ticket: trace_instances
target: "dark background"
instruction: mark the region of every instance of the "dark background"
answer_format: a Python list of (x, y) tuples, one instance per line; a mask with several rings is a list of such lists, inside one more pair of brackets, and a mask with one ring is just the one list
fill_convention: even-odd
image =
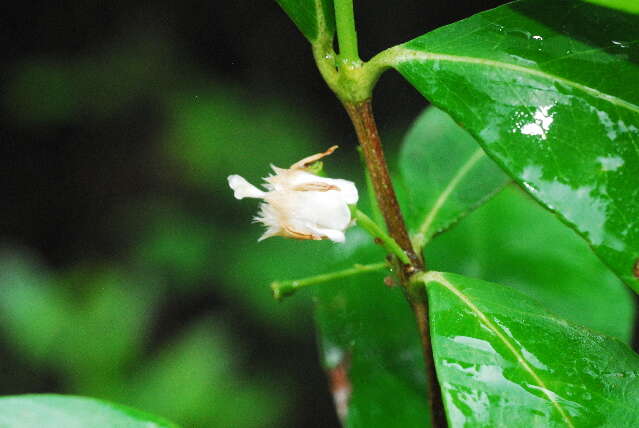
[[(269, 269), (249, 268), (233, 248), (254, 244), (260, 227), (248, 224), (255, 204), (235, 201), (223, 178), (230, 173), (241, 173), (253, 181), (265, 173), (269, 162), (284, 166), (335, 143), (342, 145), (346, 159), (354, 158), (355, 137), (344, 112), (317, 72), (307, 42), (274, 1), (115, 3), (91, 2), (22, 2), (4, 11), (0, 28), (0, 120), (3, 210), (0, 214), (4, 298), (24, 305), (5, 303), (0, 341), (0, 393), (61, 392), (97, 396), (145, 408), (191, 426), (271, 426), (337, 426), (326, 381), (317, 361), (311, 315), (303, 303), (292, 309), (268, 300)], [(407, 0), (355, 2), (361, 56), (365, 59), (382, 50), (505, 1), (430, 2)], [(379, 125), (391, 156), (403, 131), (427, 103), (396, 74), (389, 72), (382, 78), (374, 96)], [(127, 319), (136, 339), (112, 354), (118, 364), (91, 355), (112, 355), (102, 349), (112, 336), (105, 334), (90, 351), (83, 348), (88, 337), (96, 338), (113, 324), (109, 319), (58, 347), (60, 337), (70, 337), (100, 317), (100, 297), (115, 289), (112, 317)], [(174, 358), (165, 368), (153, 358), (185, 334), (183, 329), (203, 318), (211, 321), (225, 338), (219, 343), (202, 332), (187, 359)], [(221, 349), (236, 368), (222, 367), (207, 385), (220, 390), (218, 395), (195, 394), (190, 377), (199, 377), (198, 364), (209, 365), (219, 360), (208, 347)], [(84, 308), (73, 322), (48, 314), (49, 294), (62, 290), (64, 306)], [(256, 414), (241, 420), (206, 413), (207, 400), (225, 396), (225, 405)], [(170, 395), (191, 393), (189, 412), (178, 413), (154, 399), (156, 390)], [(152, 307), (133, 308), (129, 318), (119, 312), (120, 301), (153, 302)], [(229, 383), (250, 394), (236, 402), (234, 392), (219, 385)], [(150, 374), (132, 386), (117, 380), (136, 376), (138, 371)], [(242, 282), (250, 280), (256, 297), (247, 299)], [(141, 328), (134, 312), (151, 313)], [(115, 364), (122, 372), (116, 376), (100, 372)], [(80, 371), (73, 359), (84, 353), (85, 367)], [(264, 308), (257, 316), (252, 306), (258, 300)], [(302, 327), (288, 331), (286, 324), (299, 323)], [(125, 350), (135, 341), (137, 353)], [(173, 391), (157, 385), (177, 385)]]

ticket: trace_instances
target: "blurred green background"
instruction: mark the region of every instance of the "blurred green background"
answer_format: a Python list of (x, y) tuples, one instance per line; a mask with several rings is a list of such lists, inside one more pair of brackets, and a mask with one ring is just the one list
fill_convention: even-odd
[[(274, 1), (109, 3), (69, 2), (26, 2), (6, 9), (0, 28), (0, 149), (3, 207), (0, 218), (0, 394), (59, 392), (93, 396), (132, 405), (193, 427), (337, 426), (327, 383), (318, 363), (310, 302), (304, 292), (280, 304), (270, 298), (269, 281), (323, 272), (323, 253), (331, 243), (292, 243), (278, 238), (257, 244), (261, 226), (250, 223), (257, 204), (233, 199), (225, 177), (236, 172), (255, 183), (268, 172), (269, 163), (283, 167), (336, 143), (343, 147), (326, 163), (330, 174), (361, 182), (353, 132), (342, 109), (316, 73), (308, 45)], [(429, 5), (427, 12), (422, 1), (386, 2), (356, 2), (362, 57), (504, 1), (464, 1)], [(387, 75), (376, 93), (377, 116), (392, 160), (402, 133), (425, 105), (419, 95), (395, 75)]]

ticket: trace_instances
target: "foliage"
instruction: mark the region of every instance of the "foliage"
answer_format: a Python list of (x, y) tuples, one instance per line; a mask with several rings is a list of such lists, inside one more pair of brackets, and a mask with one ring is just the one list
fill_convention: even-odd
[[(366, 63), (331, 63), (332, 48), (310, 37), (318, 66), (331, 90), (347, 105), (366, 102), (380, 73), (394, 67), (431, 102), (450, 114), (458, 126), (439, 110), (430, 109), (416, 123), (403, 144), (400, 161), (402, 203), (415, 247), (424, 249), (429, 268), (461, 272), (469, 277), (435, 272), (414, 275), (413, 282), (424, 281), (429, 295), (434, 358), (450, 426), (477, 426), (514, 424), (635, 426), (630, 404), (636, 397), (637, 355), (625, 345), (631, 338), (634, 313), (632, 297), (591, 252), (588, 245), (621, 280), (639, 292), (639, 181), (639, 100), (633, 83), (639, 71), (635, 63), (638, 17), (576, 1), (521, 1), (481, 13), (384, 51)], [(371, 275), (339, 279), (317, 291), (316, 314), (321, 335), (324, 363), (336, 388), (347, 389), (351, 401), (341, 407), (345, 426), (382, 426), (401, 419), (402, 426), (422, 426), (429, 414), (414, 401), (426, 388), (410, 375), (421, 372), (418, 336), (402, 313), (399, 289), (389, 290)], [(338, 257), (345, 265), (380, 260), (366, 255), (373, 247), (353, 234), (349, 246)], [(586, 241), (587, 245), (520, 192), (511, 188), (491, 201), (491, 197), (509, 181), (500, 169)], [(353, 37), (337, 17), (339, 43)], [(323, 12), (318, 5), (314, 22), (321, 24)], [(472, 277), (500, 281), (509, 287), (481, 281)], [(346, 0), (335, 13), (349, 13)], [(411, 285), (402, 284), (411, 302)], [(307, 33), (299, 18), (292, 17), (303, 32)]]
[(13, 397), (0, 398), (0, 422), (4, 428), (20, 428), (39, 427), (43, 428), (64, 426), (70, 428), (92, 426), (115, 426), (125, 428), (177, 428), (176, 425), (136, 410), (92, 399), (68, 396), (48, 395), (25, 395)]
[[(602, 259), (630, 286), (639, 291), (639, 280), (632, 271), (639, 258), (639, 201), (637, 197), (636, 178), (639, 174), (639, 147), (637, 142), (639, 115), (639, 94), (630, 84), (638, 74), (637, 65), (631, 60), (638, 48), (630, 40), (636, 39), (639, 18), (573, 1), (522, 1), (495, 9), (434, 31), (403, 45), (395, 66), (412, 84), (434, 103), (447, 111), (475, 137), (490, 156), (533, 196), (584, 237)], [(453, 92), (450, 85), (460, 89)]]
[[(0, 255), (0, 335), (20, 370), (50, 375), (64, 393), (96, 396), (18, 395), (0, 398), (0, 425), (13, 427), (106, 425), (171, 427), (172, 423), (111, 402), (135, 406), (187, 426), (275, 427), (294, 411), (296, 399), (286, 370), (268, 372), (268, 362), (257, 361), (247, 343), (269, 346), (271, 339), (297, 343), (309, 337), (311, 309), (314, 313), (321, 358), (342, 424), (349, 427), (426, 426), (433, 417), (427, 380), (428, 360), (412, 311), (416, 295), (428, 294), (432, 352), (449, 426), (636, 426), (638, 355), (630, 349), (636, 313), (631, 289), (639, 293), (639, 44), (639, 10), (632, 0), (521, 0), (466, 18), (385, 50), (365, 62), (358, 59), (351, 0), (276, 0), (311, 46), (319, 73), (344, 105), (366, 103), (383, 72), (394, 69), (433, 105), (419, 116), (400, 145), (392, 173), (412, 244), (426, 262), (426, 272), (407, 270), (360, 228), (349, 230), (346, 244), (268, 240), (256, 246), (257, 226), (247, 228), (242, 220), (253, 215), (249, 209), (232, 207), (225, 177), (238, 172), (254, 183), (267, 174), (268, 161), (280, 167), (322, 148), (326, 136), (305, 110), (290, 106), (292, 97), (276, 99), (195, 74), (170, 45), (144, 39), (131, 40), (65, 62), (41, 56), (16, 65), (8, 76), (4, 99), (11, 120), (23, 127), (63, 129), (80, 116), (97, 125), (114, 120), (143, 97), (161, 108), (167, 122), (151, 160), (157, 186), (171, 193), (149, 192), (133, 203), (123, 201), (111, 221), (123, 251), (96, 264), (89, 256), (64, 268), (51, 268), (28, 251), (9, 245)], [(327, 171), (361, 183), (360, 206), (383, 227), (370, 174), (354, 172), (355, 160), (338, 152)], [(304, 283), (329, 282), (277, 305), (270, 299), (267, 280), (313, 276), (333, 269), (338, 271)], [(23, 380), (9, 372), (0, 374), (5, 393), (18, 394)], [(243, 337), (237, 314), (266, 337)], [(163, 321), (170, 311), (185, 313), (177, 325)], [(288, 365), (299, 356), (289, 351), (280, 363)], [(219, 298), (230, 305), (223, 311), (215, 304)], [(173, 75), (189, 76), (176, 86)]]

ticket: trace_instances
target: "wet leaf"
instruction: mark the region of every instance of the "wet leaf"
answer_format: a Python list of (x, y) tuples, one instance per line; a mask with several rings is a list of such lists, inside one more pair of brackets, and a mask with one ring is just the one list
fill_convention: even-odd
[(396, 48), (392, 63), (425, 97), (447, 112), (476, 138), (491, 157), (541, 203), (550, 209), (588, 241), (595, 251), (627, 284), (639, 292), (639, 281), (632, 269), (639, 261), (639, 87), (636, 83), (639, 72), (639, 17), (573, 0), (518, 1), (480, 14), (434, 31)]
[(0, 398), (0, 425), (4, 428), (57, 428), (61, 427), (70, 428), (101, 427), (136, 428), (178, 428), (176, 425), (162, 419), (131, 408), (93, 399), (73, 396), (51, 395), (24, 395)]
[[(390, 288), (384, 284), (384, 272), (363, 274), (320, 285), (314, 289), (316, 306), (315, 313), (319, 333), (322, 361), (332, 380), (333, 395), (341, 400), (337, 408), (344, 407), (348, 410), (343, 425), (350, 427), (422, 427), (427, 425), (428, 417), (424, 368), (418, 331), (410, 309), (398, 287)], [(339, 267), (344, 268), (357, 263), (378, 262), (383, 259), (383, 251), (371, 243), (371, 239), (360, 230), (355, 229), (348, 232), (346, 244), (336, 247), (336, 259), (341, 261)]]
[(276, 0), (277, 2), (309, 41), (314, 42), (322, 32), (332, 34), (335, 29), (333, 0)]
[(639, 425), (639, 415), (636, 411), (636, 404), (639, 399), (639, 356), (626, 345), (617, 340), (570, 323), (546, 311), (537, 303), (511, 288), (453, 274), (435, 272), (428, 275), (426, 281), (431, 307), (431, 325), (436, 366), (450, 427), (473, 426), (601, 426), (630, 427)]
[(490, 159), (484, 153), (471, 136), (460, 127), (444, 112), (435, 108), (429, 108), (420, 116), (407, 135), (402, 146), (399, 164), (408, 199), (404, 205), (408, 210), (406, 221), (416, 237), (416, 243), (420, 248), (431, 239), (433, 235), (445, 229), (485, 201), (509, 181), (509, 177)]
[(545, 307), (568, 321), (580, 324), (605, 334), (616, 337), (627, 343), (631, 340), (635, 314), (632, 294), (611, 271), (590, 250), (587, 244), (549, 212), (537, 204), (519, 188), (511, 186), (464, 219), (450, 231), (437, 237), (426, 249), (426, 259), (432, 269), (462, 274), (512, 287), (538, 301)]

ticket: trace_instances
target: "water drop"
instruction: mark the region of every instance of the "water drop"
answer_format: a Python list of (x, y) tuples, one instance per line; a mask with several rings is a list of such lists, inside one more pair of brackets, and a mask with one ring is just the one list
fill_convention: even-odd
[(509, 36), (510, 35), (515, 36), (526, 39), (530, 39), (532, 35), (530, 32), (521, 30), (512, 30), (508, 31)]
[(611, 42), (616, 46), (622, 48), (627, 48), (629, 47), (629, 43), (624, 41), (618, 41), (612, 40)]

